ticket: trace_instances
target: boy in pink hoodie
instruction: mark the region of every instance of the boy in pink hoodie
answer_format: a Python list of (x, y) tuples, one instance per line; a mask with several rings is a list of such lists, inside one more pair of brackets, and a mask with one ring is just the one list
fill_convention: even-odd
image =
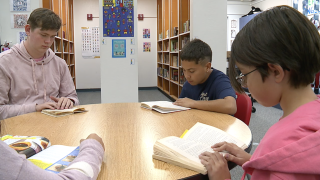
[[(320, 147), (320, 96), (315, 95), (310, 85), (314, 79), (314, 75), (320, 71), (320, 38), (317, 29), (306, 17), (296, 10), (288, 6), (277, 6), (258, 15), (245, 26), (237, 35), (232, 45), (230, 65), (230, 80), (236, 91), (243, 92), (241, 87), (247, 87), (255, 99), (264, 106), (270, 107), (280, 103), (283, 110), (283, 115), (280, 120), (269, 129), (252, 156), (233, 144), (223, 142), (212, 146), (215, 153), (204, 152), (199, 158), (208, 171), (210, 180), (230, 179), (230, 174), (227, 165), (227, 160), (232, 161), (243, 167), (245, 174), (251, 174), (251, 180), (278, 179), (312, 180), (320, 178), (320, 157), (319, 153)], [(229, 151), (224, 157), (217, 152)], [(237, 74), (235, 66), (239, 68), (242, 74)]]
[(79, 104), (73, 81), (65, 61), (57, 56), (50, 48), (58, 31), (61, 26), (61, 21), (60, 17), (50, 10), (43, 8), (38, 8), (31, 13), (29, 18), (25, 27), (25, 31), (28, 37), (27, 40), (15, 45), (11, 49), (0, 54), (0, 120), (27, 113), (38, 111), (45, 109), (62, 109), (71, 108)]

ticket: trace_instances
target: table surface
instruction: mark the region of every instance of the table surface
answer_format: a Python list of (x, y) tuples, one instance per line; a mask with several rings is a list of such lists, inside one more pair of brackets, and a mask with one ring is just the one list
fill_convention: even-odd
[(1, 122), (1, 136), (8, 134), (13, 135), (42, 136), (46, 137), (51, 141), (52, 145), (57, 145), (78, 146), (80, 139), (84, 139), (91, 133), (97, 133), (103, 140), (105, 144), (105, 155), (106, 161), (102, 166), (98, 179), (140, 179), (177, 179), (197, 174), (196, 172), (156, 160), (152, 158), (153, 146), (156, 141), (167, 136), (180, 136), (187, 129), (189, 129), (198, 122), (211, 125), (225, 131), (249, 145), (252, 139), (252, 135), (249, 127), (239, 120), (231, 116), (219, 113), (197, 110), (193, 109), (184, 111), (167, 114), (163, 114), (140, 107), (140, 103), (112, 103), (106, 104), (83, 105), (88, 112), (71, 115), (57, 118), (45, 115), (38, 112), (31, 113), (7, 119)]

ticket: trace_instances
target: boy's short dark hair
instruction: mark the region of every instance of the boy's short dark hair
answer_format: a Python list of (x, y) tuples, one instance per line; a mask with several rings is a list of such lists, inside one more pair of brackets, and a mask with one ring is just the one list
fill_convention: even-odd
[(37, 28), (39, 28), (42, 30), (59, 30), (61, 26), (61, 21), (60, 17), (51, 10), (44, 8), (37, 8), (31, 13), (27, 22), (27, 24), (29, 24), (31, 28), (31, 30), (33, 30)]
[(289, 82), (292, 87), (297, 88), (308, 85), (314, 81), (314, 76), (320, 69), (320, 39), (318, 31), (315, 27), (307, 18), (294, 8), (287, 6), (277, 6), (269, 10), (262, 12), (249, 22), (245, 26), (237, 35), (232, 45), (231, 52), (231, 58), (229, 63), (231, 82), (236, 91), (243, 92), (242, 88), (235, 78), (237, 75), (235, 67), (235, 62), (237, 62), (244, 65), (257, 67), (264, 81), (269, 74), (268, 63), (280, 65), (284, 69), (290, 71), (290, 77)]
[(185, 46), (181, 51), (180, 56), (181, 60), (186, 61), (193, 61), (197, 64), (199, 64), (199, 62), (206, 62), (204, 63), (211, 62), (212, 60), (212, 51), (209, 45), (201, 40), (199, 39), (194, 39), (185, 45)]

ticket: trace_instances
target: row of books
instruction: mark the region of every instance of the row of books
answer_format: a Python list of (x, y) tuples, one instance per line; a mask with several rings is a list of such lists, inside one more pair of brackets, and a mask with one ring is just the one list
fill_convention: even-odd
[(167, 42), (164, 42), (164, 49), (165, 51), (169, 51), (169, 41), (165, 41)]
[(186, 79), (184, 75), (183, 71), (180, 71), (180, 82), (178, 83), (183, 84), (184, 84), (186, 80)]
[(157, 69), (157, 73), (158, 75), (163, 77), (164, 78), (168, 78), (169, 76), (169, 70), (167, 69), (161, 68), (163, 67), (158, 67)]
[(190, 20), (188, 20), (184, 23), (183, 24), (183, 32), (186, 32), (190, 31)]

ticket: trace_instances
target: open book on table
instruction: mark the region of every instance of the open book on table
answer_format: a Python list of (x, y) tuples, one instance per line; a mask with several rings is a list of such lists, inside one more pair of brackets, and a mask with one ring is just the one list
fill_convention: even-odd
[(198, 122), (188, 131), (181, 138), (173, 136), (170, 136), (159, 140), (154, 144), (153, 153), (153, 158), (185, 168), (198, 172), (202, 174), (207, 174), (207, 170), (201, 163), (199, 157), (200, 154), (206, 151), (213, 152), (211, 146), (217, 143), (225, 141), (231, 143), (235, 144), (243, 149), (247, 149), (247, 145), (236, 138), (225, 132), (215, 127), (204, 124)]
[(59, 117), (64, 116), (76, 113), (85, 112), (86, 112), (88, 111), (84, 109), (86, 108), (74, 107), (70, 109), (57, 110), (59, 109), (52, 110), (50, 109), (45, 109), (40, 112), (42, 113), (50, 116)]
[(17, 151), (20, 154), (25, 154), (27, 159), (37, 166), (41, 168), (54, 173), (58, 173), (68, 166), (76, 157), (79, 153), (79, 147), (74, 147), (59, 145), (51, 145), (50, 141), (47, 138), (39, 136), (18, 136), (6, 135), (2, 137), (1, 136), (1, 140)]
[(141, 102), (141, 107), (152, 110), (152, 109), (161, 113), (169, 113), (178, 111), (182, 111), (192, 109), (190, 108), (175, 105), (171, 102), (167, 101), (151, 101), (149, 102)]

